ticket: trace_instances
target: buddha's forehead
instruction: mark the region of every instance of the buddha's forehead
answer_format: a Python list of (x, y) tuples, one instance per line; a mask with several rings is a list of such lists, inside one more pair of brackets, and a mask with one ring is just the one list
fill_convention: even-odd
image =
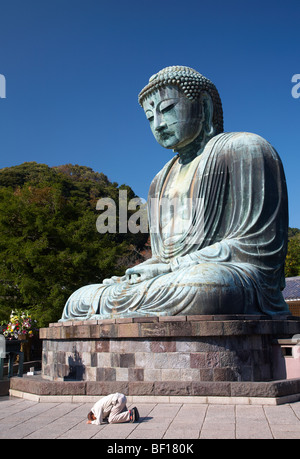
[(165, 100), (182, 98), (186, 100), (188, 104), (189, 101), (181, 89), (176, 86), (171, 85), (167, 85), (156, 90), (147, 96), (143, 102), (143, 107), (145, 110), (152, 107), (153, 108), (157, 106), (161, 102)]

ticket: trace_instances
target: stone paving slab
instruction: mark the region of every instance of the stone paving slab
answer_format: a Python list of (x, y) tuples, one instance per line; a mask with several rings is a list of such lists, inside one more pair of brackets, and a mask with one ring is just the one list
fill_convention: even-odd
[[(113, 425), (108, 424), (97, 426), (86, 424), (86, 416), (91, 407), (91, 402), (40, 402), (12, 397), (0, 397), (0, 439), (82, 439), (129, 440), (133, 441), (147, 439), (153, 440), (210, 439), (300, 439), (300, 401), (283, 405), (230, 405), (179, 403), (137, 403), (141, 418), (140, 422), (132, 424), (128, 423)], [(133, 407), (133, 403), (128, 403), (128, 407)]]

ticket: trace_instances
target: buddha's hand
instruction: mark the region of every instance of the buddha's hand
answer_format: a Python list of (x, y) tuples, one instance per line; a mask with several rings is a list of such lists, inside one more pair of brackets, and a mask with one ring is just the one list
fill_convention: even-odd
[[(129, 282), (129, 276), (123, 275), (125, 276), (118, 277), (120, 276), (112, 276), (111, 278), (107, 278), (102, 281), (103, 286), (104, 285), (108, 285), (117, 284), (123, 282)], [(141, 270), (143, 270), (145, 265), (153, 264), (157, 264), (161, 262), (160, 261), (158, 258), (154, 257), (152, 257), (133, 268), (141, 268)]]
[(197, 260), (193, 260), (188, 256), (184, 256), (182, 257), (178, 257), (174, 259), (171, 261), (171, 265), (172, 271), (176, 271), (194, 266), (198, 264), (200, 262)]
[(102, 284), (107, 285), (116, 284), (114, 283), (119, 283), (126, 280), (126, 276), (119, 277), (117, 276), (113, 276), (113, 277), (105, 279), (102, 282)]
[(126, 279), (129, 284), (135, 284), (141, 282), (145, 280), (152, 279), (160, 275), (165, 274), (171, 272), (171, 268), (170, 264), (166, 263), (146, 264), (141, 263), (141, 264), (133, 267), (126, 270)]

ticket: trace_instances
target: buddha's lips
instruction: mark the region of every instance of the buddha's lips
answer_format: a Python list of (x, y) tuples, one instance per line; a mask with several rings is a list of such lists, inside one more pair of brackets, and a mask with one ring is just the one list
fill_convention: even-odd
[(165, 140), (174, 135), (174, 132), (172, 131), (163, 131), (165, 132), (161, 132), (156, 134), (158, 138), (163, 139), (161, 140)]

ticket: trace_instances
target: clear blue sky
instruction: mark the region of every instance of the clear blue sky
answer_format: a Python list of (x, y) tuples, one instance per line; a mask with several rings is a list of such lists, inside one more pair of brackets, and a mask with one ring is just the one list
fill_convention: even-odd
[(290, 226), (300, 228), (300, 196), (299, 191), (300, 99), (294, 99), (291, 94), (293, 74), (300, 74), (300, 37), (299, 33), (300, 1), (236, 0), (191, 0), (187, 2), (180, 0), (0, 0), (0, 74), (5, 75), (7, 87), (6, 99), (0, 99), (0, 168), (33, 161), (51, 166), (69, 163), (84, 165), (106, 174), (111, 181), (129, 184), (138, 196), (146, 198), (151, 179), (171, 157), (172, 152), (159, 146), (153, 138), (147, 121), (137, 101), (137, 96), (152, 74), (169, 65), (186, 65), (194, 68), (215, 82), (222, 98), (226, 131), (245, 131), (257, 133), (271, 142), (281, 157), (285, 170), (289, 192)]

